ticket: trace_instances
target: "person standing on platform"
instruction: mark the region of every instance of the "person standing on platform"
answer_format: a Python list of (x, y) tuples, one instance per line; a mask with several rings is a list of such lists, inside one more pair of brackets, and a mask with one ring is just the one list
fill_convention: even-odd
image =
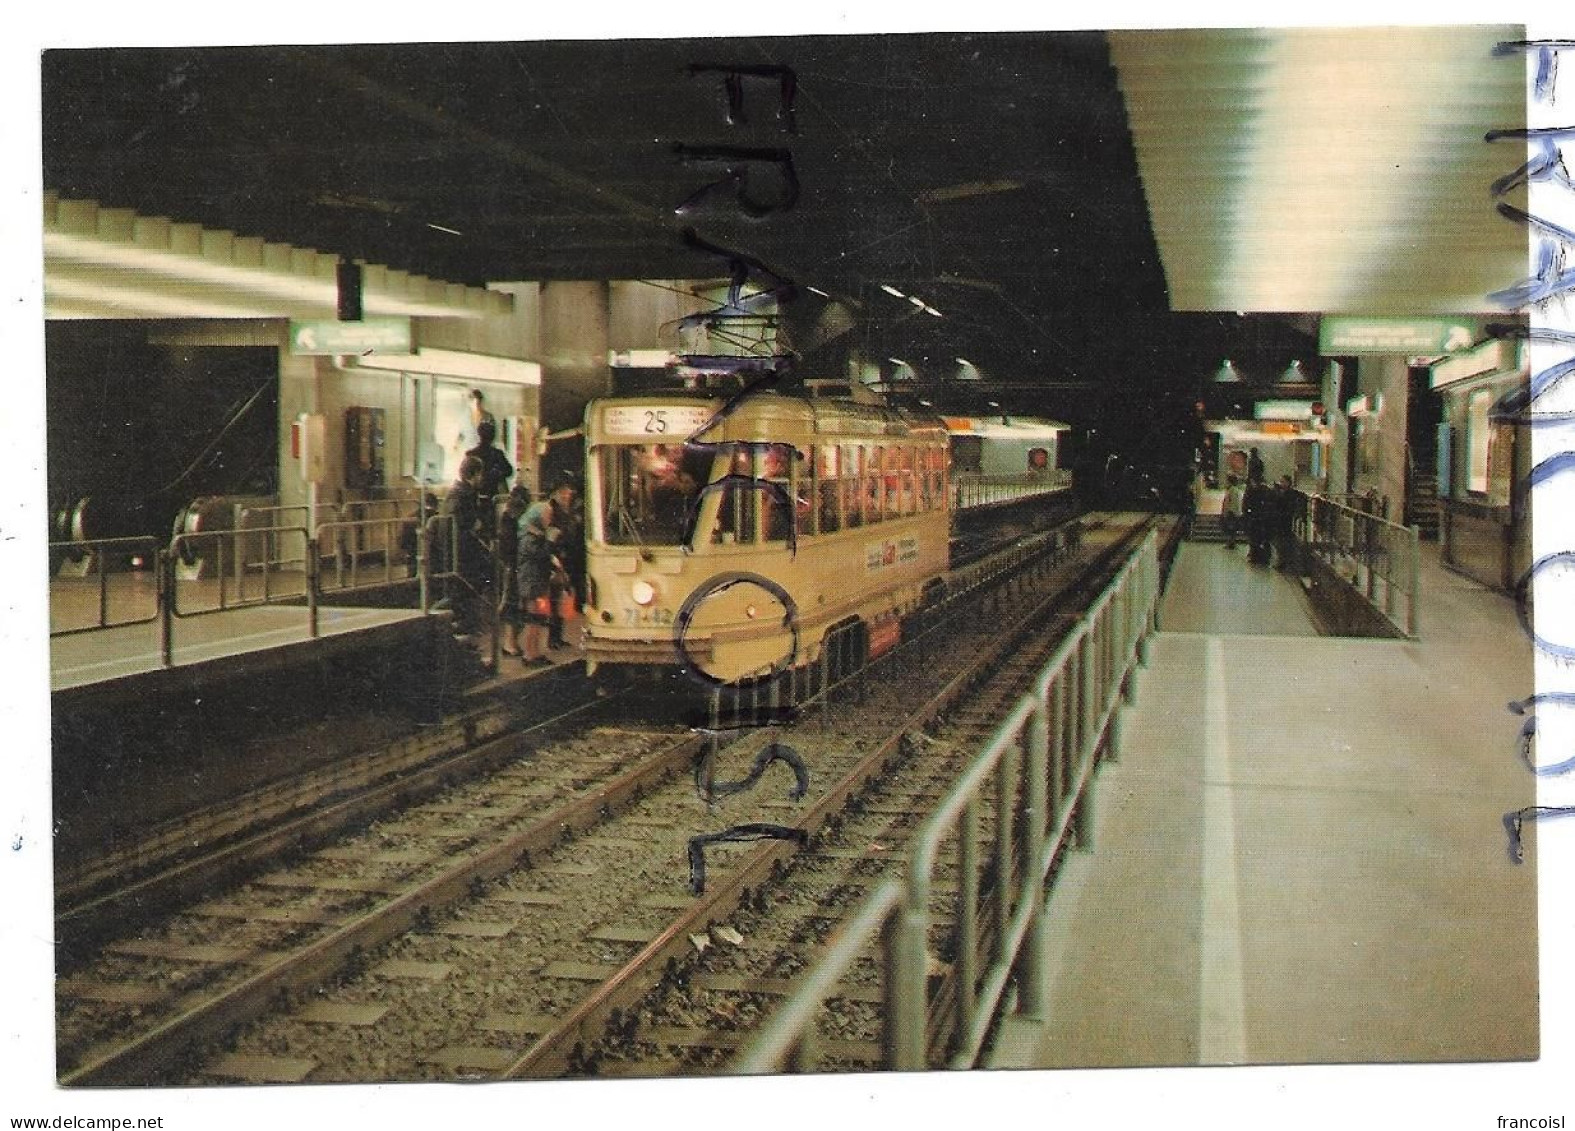
[(521, 657), (519, 634), (524, 625), (523, 609), (518, 581), (518, 558), (521, 521), (530, 503), (528, 491), (517, 485), (510, 492), (497, 520), (496, 539), (496, 555), (500, 570), (498, 610), (502, 636), (500, 649), (504, 656)]
[(517, 562), (517, 580), (523, 616), (524, 631), (521, 643), (522, 658), (527, 667), (549, 666), (547, 639), (552, 613), (552, 578), (562, 568), (555, 551), (562, 533), (554, 526), (554, 504), (550, 498), (530, 505), (520, 520)]
[(1256, 565), (1269, 565), (1271, 560), (1270, 542), (1272, 534), (1274, 501), (1273, 496), (1262, 480), (1250, 478), (1243, 499), (1243, 514), (1248, 536), (1249, 552), (1249, 562)]
[(1222, 508), (1222, 526), (1227, 539), (1227, 549), (1234, 549), (1239, 535), (1242, 533), (1244, 489), (1238, 476), (1230, 475), (1227, 480), (1227, 486)]
[(1291, 476), (1282, 476), (1272, 490), (1272, 533), (1277, 567), (1284, 572), (1294, 568), (1296, 555), (1295, 522), (1299, 508), (1300, 496), (1293, 486)]
[(566, 594), (571, 598), (576, 614), (583, 605), (583, 584), (585, 561), (582, 519), (577, 508), (577, 493), (573, 483), (565, 480), (554, 489), (551, 496), (553, 507), (553, 525), (558, 530), (557, 557), (562, 566), (552, 593), (552, 609), (549, 642), (549, 648), (562, 648), (570, 646), (564, 634), (565, 621), (559, 599)]
[(474, 457), (482, 461), (484, 470), (482, 480), (478, 490), (483, 508), (493, 508), (506, 483), (514, 475), (514, 467), (501, 450), (494, 446), (496, 435), (495, 425), (489, 420), (483, 420), (477, 426), (478, 443), (464, 454), (468, 457)]
[(1261, 486), (1265, 484), (1266, 468), (1257, 447), (1251, 447), (1249, 453), (1247, 472), (1247, 479), (1249, 486), (1255, 482)]
[(468, 456), (461, 463), (457, 480), (444, 498), (441, 514), (445, 521), (441, 526), (445, 546), (452, 548), (452, 558), (446, 558), (453, 572), (448, 581), (449, 606), (453, 613), (455, 635), (470, 635), (482, 626), (484, 605), (487, 599), (490, 559), (491, 514), (481, 508), (479, 490), (484, 470), (482, 461)]
[(479, 443), (479, 429), (482, 424), (491, 424), (495, 431), (496, 421), (494, 416), (485, 406), (484, 394), (478, 389), (472, 389), (469, 394), (469, 420), (461, 429), (458, 436), (458, 446), (463, 451), (473, 447)]

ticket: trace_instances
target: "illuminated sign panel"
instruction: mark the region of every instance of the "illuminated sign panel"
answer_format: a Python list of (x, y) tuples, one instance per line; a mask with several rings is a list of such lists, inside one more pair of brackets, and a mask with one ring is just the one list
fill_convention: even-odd
[(1474, 329), (1468, 321), (1443, 318), (1401, 318), (1329, 316), (1320, 319), (1320, 353), (1327, 357), (1357, 354), (1410, 355), (1436, 356), (1469, 347), (1475, 339)]

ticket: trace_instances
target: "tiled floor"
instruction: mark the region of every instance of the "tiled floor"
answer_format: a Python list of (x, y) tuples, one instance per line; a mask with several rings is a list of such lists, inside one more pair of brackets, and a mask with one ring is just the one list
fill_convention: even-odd
[(1188, 544), (1182, 549), (1124, 734), (1123, 757), (1098, 779), (1094, 852), (1075, 855), (1052, 900), (1050, 1016), (1046, 1024), (1009, 1021), (992, 1062), (999, 1068), (1528, 1059), (1538, 1055), (1535, 847), (1521, 867), (1508, 860), (1501, 817), (1534, 800), (1534, 780), (1514, 754), (1517, 723), (1503, 704), (1531, 693), (1531, 650), (1508, 600), (1446, 571), (1424, 550), (1423, 639), (1418, 642), (1315, 637), (1294, 582), (1234, 560), (1223, 547)]

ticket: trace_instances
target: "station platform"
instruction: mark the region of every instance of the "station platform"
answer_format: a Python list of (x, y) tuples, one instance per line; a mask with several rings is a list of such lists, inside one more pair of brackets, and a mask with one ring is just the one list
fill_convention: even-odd
[[(231, 609), (175, 620), (168, 668), (163, 662), (159, 624), (151, 621), (59, 636), (51, 640), (51, 692), (79, 689), (109, 690), (104, 686), (127, 681), (140, 684), (170, 670), (222, 665), (231, 674), (281, 660), (294, 647), (330, 648), (359, 634), (390, 629), (425, 619), (418, 610), (326, 607), (318, 609), (318, 634), (314, 643), (304, 606), (269, 605)], [(188, 670), (181, 675), (188, 680), (194, 673)]]
[[(132, 843), (149, 828), (195, 811), (219, 806), (302, 773), (403, 739), (441, 721), (518, 695), (526, 683), (583, 662), (578, 646), (553, 651), (546, 666), (531, 667), (508, 655), (491, 668), (491, 635), (452, 638), (449, 616), (410, 609), (323, 606), (318, 609), (318, 636), (311, 636), (305, 606), (274, 605), (225, 610), (175, 620), (170, 665), (164, 667), (158, 622), (126, 625), (53, 637), (51, 644), (53, 804), (56, 855), (61, 862), (87, 859), (107, 845)], [(544, 681), (537, 697), (551, 701), (554, 684)]]
[(1535, 845), (1529, 824), (1526, 864), (1510, 862), (1502, 822), (1505, 812), (1534, 803), (1535, 780), (1516, 754), (1517, 721), (1504, 706), (1532, 692), (1532, 650), (1508, 598), (1442, 568), (1434, 545), (1424, 546), (1420, 641), (1319, 637), (1299, 583), (1283, 574), (1246, 564), (1244, 547), (1185, 542), (1178, 556), (1133, 706), (1127, 709), (1120, 761), (1105, 764), (1096, 783), (1093, 852), (1072, 852), (1050, 901), (1048, 1017), (1006, 1020), (990, 1064), (1002, 1068), (1491, 1061), (1533, 1059), (1539, 1052)]

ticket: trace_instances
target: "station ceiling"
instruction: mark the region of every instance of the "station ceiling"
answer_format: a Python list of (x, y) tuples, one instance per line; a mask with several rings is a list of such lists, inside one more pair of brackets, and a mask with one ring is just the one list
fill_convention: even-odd
[[(1355, 174), (1306, 150), (1285, 153), (1270, 88), (1296, 74), (1270, 67), (1263, 44), (1179, 33), (1053, 33), (51, 51), (43, 57), (43, 186), (58, 193), (468, 283), (562, 279), (699, 279), (726, 274), (729, 253), (752, 264), (757, 280), (791, 279), (806, 304), (836, 300), (851, 309), (867, 352), (947, 368), (961, 355), (1004, 385), (1170, 380), (1230, 354), (1247, 373), (1317, 356), (1309, 290), (1235, 290), (1245, 202), (1274, 184), (1251, 161), (1303, 161), (1291, 175), (1318, 186)], [(1467, 184), (1481, 166), (1439, 182), (1436, 171), (1456, 163), (1444, 148), (1408, 183), (1407, 214), (1389, 217), (1413, 241), (1439, 251), (1430, 203), (1450, 197), (1448, 224), (1460, 222), (1463, 184), (1494, 224), (1484, 187)], [(1455, 109), (1474, 149), (1523, 80), (1501, 61), (1471, 74), (1476, 100)], [(1353, 252), (1303, 241), (1290, 268), (1293, 277), (1352, 271)], [(1327, 193), (1286, 220), (1349, 227), (1363, 202)], [(1369, 95), (1374, 116), (1438, 117), (1423, 99)], [(1364, 254), (1390, 267), (1372, 286), (1403, 276), (1391, 241)], [(1451, 68), (1500, 35), (1490, 29), (1451, 49)], [(1286, 255), (1256, 220), (1247, 253)], [(724, 67), (741, 68), (742, 119), (730, 107)], [(1345, 149), (1365, 153), (1381, 141), (1354, 129)], [(1220, 83), (1239, 82), (1252, 98), (1220, 91)]]

